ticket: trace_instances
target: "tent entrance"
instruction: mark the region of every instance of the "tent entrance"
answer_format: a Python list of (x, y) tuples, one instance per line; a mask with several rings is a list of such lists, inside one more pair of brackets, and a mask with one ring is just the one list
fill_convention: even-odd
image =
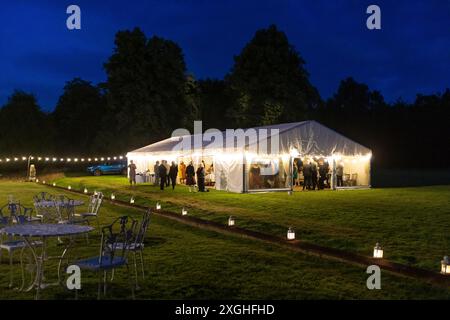
[(264, 156), (255, 156), (247, 160), (245, 167), (246, 173), (245, 177), (246, 181), (247, 191), (250, 192), (260, 191), (291, 190), (292, 174), (291, 158), (288, 156), (278, 156), (274, 157)]

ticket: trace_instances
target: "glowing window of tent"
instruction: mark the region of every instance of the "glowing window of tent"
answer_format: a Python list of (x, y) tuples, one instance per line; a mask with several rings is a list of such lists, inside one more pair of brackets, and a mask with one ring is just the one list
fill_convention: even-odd
[(374, 258), (378, 258), (379, 259), (383, 258), (383, 250), (379, 244), (380, 243), (376, 243), (376, 246), (374, 247), (373, 256)]

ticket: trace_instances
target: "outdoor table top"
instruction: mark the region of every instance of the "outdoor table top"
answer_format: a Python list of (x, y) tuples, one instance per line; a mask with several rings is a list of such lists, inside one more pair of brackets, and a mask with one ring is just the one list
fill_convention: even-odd
[[(46, 200), (42, 200), (44, 201), (39, 201), (34, 203), (35, 206), (43, 207), (47, 207), (60, 206), (68, 204), (68, 202), (56, 201)], [(84, 204), (84, 202), (80, 200), (73, 200), (75, 201), (71, 202), (73, 206), (80, 206)]]
[(89, 226), (74, 225), (66, 224), (33, 224), (24, 224), (9, 226), (4, 228), (0, 230), (1, 233), (9, 235), (28, 237), (49, 237), (64, 236), (81, 234), (89, 232), (95, 229)]

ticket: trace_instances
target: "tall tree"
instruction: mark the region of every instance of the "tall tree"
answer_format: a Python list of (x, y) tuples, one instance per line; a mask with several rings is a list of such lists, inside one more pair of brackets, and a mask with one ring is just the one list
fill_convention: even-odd
[(58, 152), (68, 154), (72, 153), (77, 154), (91, 154), (96, 151), (93, 142), (99, 131), (101, 120), (106, 111), (106, 100), (98, 87), (94, 86), (89, 82), (76, 78), (66, 83), (64, 88), (64, 92), (60, 98), (53, 113), (54, 124), (58, 134), (55, 140), (57, 143), (56, 147)]
[(9, 98), (7, 102), (0, 111), (0, 153), (6, 156), (17, 155), (26, 156), (31, 154), (40, 153), (46, 154), (52, 151), (51, 137), (48, 119), (47, 115), (42, 111), (38, 105), (34, 95), (20, 91), (15, 91)]
[[(340, 82), (338, 89), (335, 95), (327, 102), (331, 109), (338, 110), (342, 114), (349, 114), (359, 112), (357, 113), (366, 111), (370, 109), (370, 97), (371, 93), (367, 85), (356, 81), (352, 77), (348, 77)], [(375, 98), (379, 98), (377, 94), (375, 94)]]
[(230, 107), (235, 101), (235, 96), (233, 91), (229, 89), (227, 84), (224, 80), (207, 79), (199, 81), (199, 97), (200, 113), (204, 128), (215, 128), (223, 130), (227, 128), (235, 128), (234, 124), (228, 113)]
[(196, 107), (189, 95), (189, 80), (186, 75), (186, 66), (181, 48), (174, 42), (155, 36), (148, 39), (140, 29), (136, 28), (131, 31), (121, 31), (116, 34), (114, 52), (104, 66), (108, 77), (107, 84), (109, 113), (107, 127), (98, 138), (103, 144), (110, 145), (110, 149), (125, 151), (151, 142), (167, 136), (173, 130), (181, 126), (187, 126), (196, 116)]
[(239, 55), (234, 58), (234, 65), (227, 79), (232, 88), (238, 93), (238, 98), (231, 113), (239, 126), (250, 126), (262, 124), (267, 124), (304, 119), (309, 109), (314, 108), (320, 103), (320, 97), (316, 89), (309, 83), (308, 74), (304, 67), (305, 62), (297, 51), (289, 42), (286, 35), (271, 24), (270, 28), (258, 30), (251, 41), (245, 46)]

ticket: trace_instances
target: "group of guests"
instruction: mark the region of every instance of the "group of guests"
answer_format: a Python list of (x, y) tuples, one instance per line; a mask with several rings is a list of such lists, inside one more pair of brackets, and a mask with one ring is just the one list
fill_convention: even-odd
[(171, 185), (174, 190), (179, 177), (179, 182), (188, 186), (190, 192), (194, 191), (197, 186), (199, 192), (209, 191), (205, 187), (205, 178), (212, 166), (212, 164), (207, 172), (204, 161), (201, 162), (196, 170), (191, 160), (187, 166), (182, 160), (179, 165), (172, 161), (170, 166), (166, 160), (156, 161), (153, 169), (155, 177), (155, 185), (159, 185), (161, 190)]
[[(301, 186), (302, 182), (301, 176), (303, 178), (303, 190), (319, 190), (331, 187), (331, 169), (329, 163), (324, 158), (303, 160), (297, 158), (294, 162), (293, 171), (293, 181), (295, 186)], [(342, 163), (338, 163), (335, 168), (336, 184), (337, 187), (343, 187), (343, 182), (344, 168)]]
[(330, 165), (324, 158), (320, 158), (316, 159), (302, 161), (301, 159), (297, 159), (294, 161), (293, 172), (293, 177), (294, 185), (300, 186), (302, 181), (301, 176), (303, 176), (303, 190), (320, 190), (331, 187), (331, 180)]

